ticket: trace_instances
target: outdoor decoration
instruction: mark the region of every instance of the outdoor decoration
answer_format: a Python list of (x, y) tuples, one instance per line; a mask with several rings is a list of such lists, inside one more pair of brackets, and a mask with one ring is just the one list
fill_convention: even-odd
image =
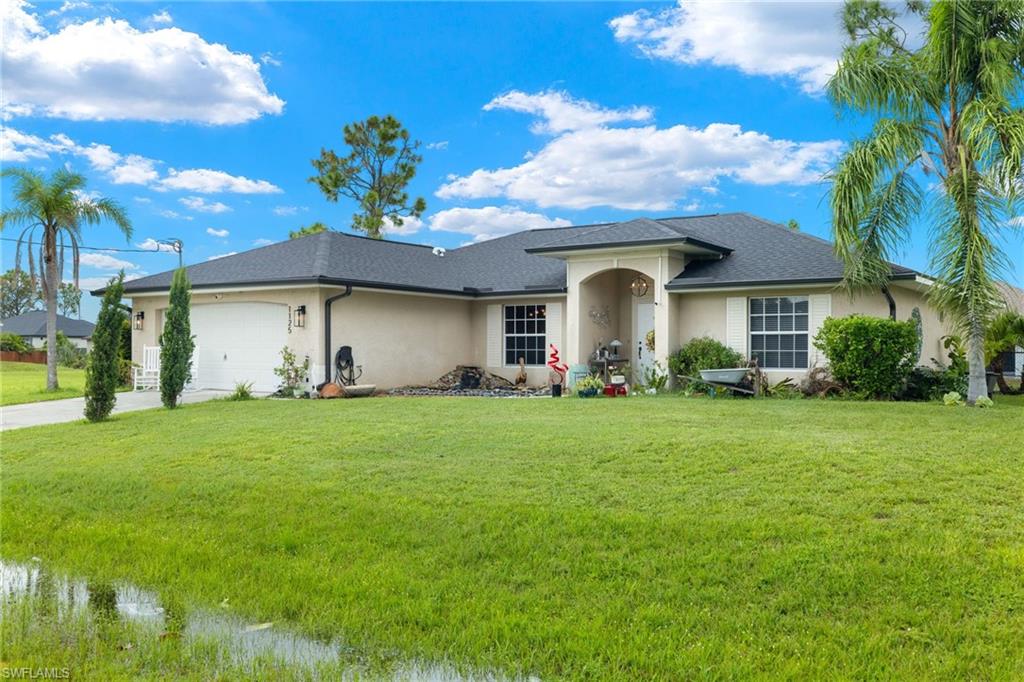
[(651, 330), (646, 333), (645, 339), (645, 348), (649, 351), (654, 352), (655, 348), (655, 330)]
[(637, 275), (631, 282), (630, 289), (633, 296), (639, 298), (645, 296), (649, 289), (649, 285), (646, 279), (642, 276)]
[(527, 375), (525, 365), (525, 359), (521, 356), (518, 362), (519, 366), (519, 370), (516, 375), (514, 382), (516, 386), (525, 386), (527, 383)]
[(592, 306), (588, 314), (593, 323), (599, 327), (606, 328), (610, 325), (610, 310), (608, 306), (596, 307), (598, 306)]
[(568, 370), (568, 366), (561, 362), (557, 347), (553, 344), (549, 344), (550, 351), (549, 358), (547, 365), (550, 369), (549, 378), (552, 397), (561, 397), (562, 393), (562, 386), (565, 382), (566, 374)]
[(559, 376), (559, 384), (564, 383), (565, 377), (568, 369), (567, 365), (561, 362), (558, 349), (554, 344), (549, 344), (550, 351), (547, 366), (555, 373)]

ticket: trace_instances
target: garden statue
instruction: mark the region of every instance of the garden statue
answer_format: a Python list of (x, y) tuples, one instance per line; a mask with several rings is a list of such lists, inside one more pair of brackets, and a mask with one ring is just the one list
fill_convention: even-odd
[(514, 382), (515, 386), (526, 386), (528, 378), (525, 367), (525, 359), (521, 356), (518, 361), (519, 366), (519, 370), (515, 377)]

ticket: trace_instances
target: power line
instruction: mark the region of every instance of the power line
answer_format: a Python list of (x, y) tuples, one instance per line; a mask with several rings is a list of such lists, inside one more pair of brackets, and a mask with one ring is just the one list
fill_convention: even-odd
[[(171, 249), (147, 249), (107, 247), (83, 246), (79, 246), (79, 250), (120, 252), (125, 253), (176, 253)], [(15, 238), (2, 237), (0, 240), (10, 242), (18, 242), (19, 240)], [(41, 244), (38, 242), (31, 241), (27, 243), (30, 249)]]

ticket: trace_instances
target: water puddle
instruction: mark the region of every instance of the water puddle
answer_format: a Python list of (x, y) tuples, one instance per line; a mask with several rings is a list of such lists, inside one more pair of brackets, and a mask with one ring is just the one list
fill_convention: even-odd
[(185, 643), (214, 643), (229, 656), (234, 665), (270, 660), (316, 677), (318, 671), (326, 668), (359, 678), (430, 682), (532, 680), (536, 678), (510, 678), (485, 671), (468, 673), (451, 665), (401, 659), (393, 656), (371, 658), (388, 661), (386, 665), (367, 665), (368, 657), (338, 639), (322, 641), (304, 636), (277, 623), (249, 623), (232, 614), (209, 610), (185, 610), (171, 604), (162, 604), (157, 594), (123, 583), (116, 585), (89, 582), (58, 576), (45, 568), (38, 560), (25, 564), (0, 560), (0, 620), (12, 601), (28, 598), (61, 617), (84, 616), (95, 619), (117, 619), (136, 626), (156, 639), (172, 638)]

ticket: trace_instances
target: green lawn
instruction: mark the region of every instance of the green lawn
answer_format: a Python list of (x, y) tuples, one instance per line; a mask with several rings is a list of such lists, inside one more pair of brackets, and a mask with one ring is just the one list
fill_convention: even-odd
[(60, 388), (55, 391), (46, 391), (46, 364), (0, 361), (0, 405), (9, 405), (83, 396), (85, 381), (85, 370), (58, 367), (58, 381)]
[[(1024, 451), (1020, 446), (1024, 401), (1015, 397), (988, 411), (929, 404), (663, 398), (586, 400), (410, 399), (220, 402), (124, 415), (101, 425), (73, 424), (4, 433), (0, 556), (22, 562), (38, 556), (51, 568), (95, 580), (131, 580), (186, 608), (225, 608), (252, 622), (285, 622), (312, 636), (345, 638), (361, 651), (413, 656), (550, 679), (839, 678), (924, 679), (1024, 679)], [(60, 634), (10, 616), (2, 619), (5, 662), (69, 666), (80, 676), (211, 676), (208, 660), (174, 640), (143, 643), (122, 651), (123, 631), (108, 635), (66, 625)]]

